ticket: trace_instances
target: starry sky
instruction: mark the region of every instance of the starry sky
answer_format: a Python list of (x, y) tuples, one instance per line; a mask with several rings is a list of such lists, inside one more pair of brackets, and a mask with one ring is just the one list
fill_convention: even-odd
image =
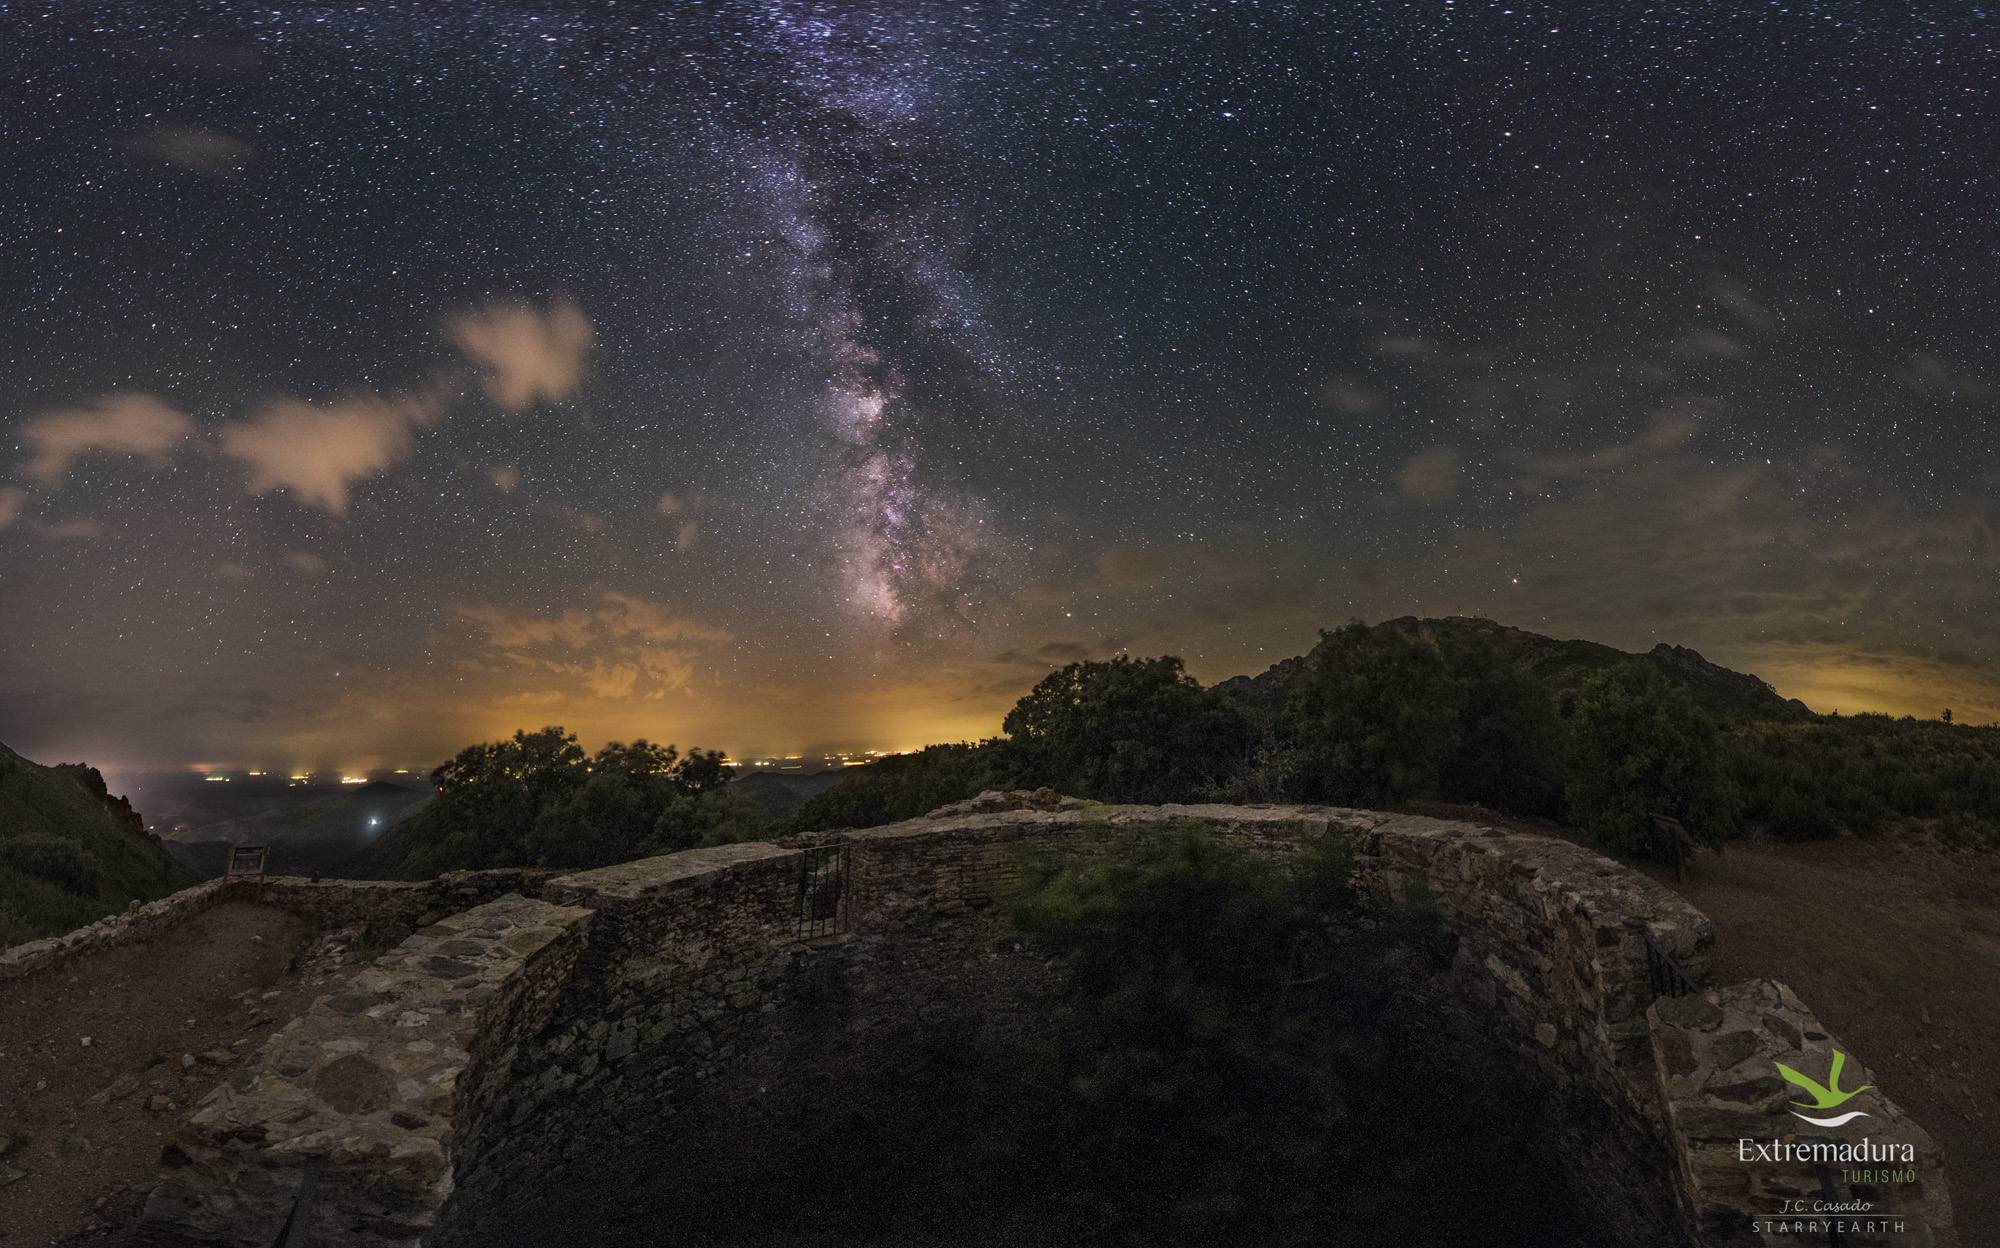
[(1461, 613), (1633, 649), (1686, 644), (1823, 709), (2000, 719), (2000, 505), (1995, 492), (2000, 216), (1991, 151), (2000, 13), (1978, 3), (1223, 3), (865, 2), (0, 4), (0, 740), (43, 762), (84, 757), (109, 769), (429, 767), (468, 743), (554, 722), (594, 744), (637, 736), (753, 756), (895, 748), (995, 734), (1003, 710), (1054, 665), (1119, 653), (1180, 655), (1204, 682), (1264, 669), (1347, 619)]

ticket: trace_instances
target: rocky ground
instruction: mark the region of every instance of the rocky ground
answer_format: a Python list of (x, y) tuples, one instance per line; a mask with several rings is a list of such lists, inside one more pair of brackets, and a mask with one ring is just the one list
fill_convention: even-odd
[[(1717, 933), (1716, 977), (1720, 984), (1769, 976), (1787, 983), (1878, 1078), (1886, 1094), (1926, 1128), (1944, 1149), (1961, 1243), (2000, 1246), (2000, 1241), (2000, 1103), (2000, 864), (1986, 856), (1951, 854), (1900, 841), (1848, 839), (1792, 845), (1735, 843), (1720, 856), (1702, 852), (1677, 881), (1671, 868), (1633, 863), (1709, 915)], [(1412, 812), (1473, 819), (1574, 839), (1579, 834), (1543, 821), (1498, 817), (1477, 808), (1413, 804)]]
[(336, 938), (319, 937), (279, 910), (232, 901), (210, 909), (161, 943), (123, 946), (26, 978), (0, 983), (0, 1177), (0, 1247), (118, 1243), (133, 1226), (156, 1177), (160, 1149), (176, 1121), (269, 1035), (307, 1007), (351, 954)]

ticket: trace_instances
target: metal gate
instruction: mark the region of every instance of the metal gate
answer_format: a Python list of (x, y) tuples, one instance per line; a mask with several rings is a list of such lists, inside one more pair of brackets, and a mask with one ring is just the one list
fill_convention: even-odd
[(796, 907), (797, 937), (802, 940), (837, 934), (848, 930), (851, 906), (850, 891), (849, 846), (830, 845), (806, 849), (802, 855)]

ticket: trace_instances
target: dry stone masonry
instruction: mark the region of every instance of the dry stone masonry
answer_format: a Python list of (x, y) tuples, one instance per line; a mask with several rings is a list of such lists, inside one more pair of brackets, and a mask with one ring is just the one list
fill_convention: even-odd
[[(356, 969), (192, 1114), (166, 1156), (148, 1222), (161, 1243), (270, 1244), (309, 1171), (319, 1186), (311, 1242), (325, 1247), (481, 1243), (481, 1218), (552, 1174), (589, 1165), (591, 1132), (612, 1121), (672, 1122), (696, 1110), (751, 1127), (810, 1094), (816, 1068), (867, 1059), (869, 1036), (954, 1013), (1000, 1029), (1032, 1024), (1019, 1005), (1057, 972), (1011, 933), (996, 903), (1026, 852), (1116, 856), (1176, 821), (1197, 820), (1254, 853), (1285, 856), (1307, 836), (1351, 835), (1362, 895), (1380, 905), (1433, 904), (1450, 935), (1441, 995), (1451, 1019), (1507, 1045), (1559, 1109), (1561, 1166), (1590, 1203), (1607, 1246), (1823, 1243), (1836, 1218), (1845, 1244), (1955, 1248), (1949, 1199), (1936, 1145), (1875, 1088), (1845, 1107), (1869, 1115), (1832, 1128), (1798, 1120), (1775, 1062), (1823, 1079), (1838, 1044), (1782, 984), (1712, 985), (1709, 920), (1655, 882), (1575, 844), (1458, 822), (1325, 807), (1103, 806), (1043, 792), (982, 795), (904, 824), (678, 853), (550, 879), (543, 873), (464, 873), (416, 886), (282, 880), (266, 885), (265, 900), (327, 923), (407, 937), (371, 966)], [(1864, 1139), (1912, 1160), (1848, 1165), (1814, 1160)], [(1859, 1060), (1846, 1058), (1844, 1089), (1872, 1082)]]

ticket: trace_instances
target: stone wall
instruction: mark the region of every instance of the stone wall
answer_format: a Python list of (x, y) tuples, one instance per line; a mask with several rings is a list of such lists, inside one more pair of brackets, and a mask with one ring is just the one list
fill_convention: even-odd
[(341, 880), (279, 876), (260, 883), (253, 879), (215, 878), (63, 935), (0, 949), (0, 981), (35, 974), (104, 948), (160, 938), (224, 900), (253, 900), (293, 913), (322, 930), (356, 929), (375, 944), (394, 944), (429, 923), (509, 893), (537, 896), (544, 881), (564, 873), (550, 868), (451, 872), (423, 882)]
[(52, 969), (76, 957), (122, 944), (152, 940), (167, 933), (215, 905), (230, 894), (223, 880), (213, 880), (179, 891), (154, 902), (132, 906), (126, 913), (111, 916), (63, 935), (15, 945), (0, 952), (0, 980), (13, 979)]
[[(1761, 979), (1656, 1002), (1650, 1009), (1651, 1045), (1683, 1192), (1683, 1229), (1691, 1242), (1785, 1244), (1828, 1241), (1833, 1228), (1849, 1248), (1928, 1248), (1955, 1243), (1942, 1155), (1931, 1137), (1892, 1102), (1786, 985)], [(1815, 1109), (1806, 1090), (1782, 1077), (1778, 1064), (1839, 1091), (1868, 1089), (1827, 1110)], [(1804, 1211), (1804, 1216), (1771, 1216), (1789, 1209)]]
[(146, 1204), (145, 1221), (155, 1240), (262, 1248), (277, 1240), (310, 1166), (318, 1193), (308, 1222), (312, 1244), (381, 1247), (416, 1244), (432, 1228), (453, 1187), (455, 1158), (466, 1151), (461, 1139), (491, 1143), (511, 1064), (508, 1039), (543, 1025), (549, 998), (568, 983), (592, 913), (514, 896), (498, 899), (441, 920), (350, 977), (274, 1036), (208, 1096), (162, 1153), (162, 1179)]
[[(1179, 820), (1202, 819), (1229, 841), (1275, 856), (1326, 830), (1352, 834), (1362, 894), (1384, 907), (1428, 899), (1451, 934), (1445, 994), (1456, 1020), (1499, 1038), (1550, 1093), (1565, 1131), (1566, 1168), (1594, 1202), (1606, 1245), (1748, 1242), (1750, 1213), (1775, 1214), (1792, 1173), (1736, 1179), (1698, 1107), (1714, 1108), (1780, 1049), (1735, 1053), (1747, 1024), (1702, 1028), (1708, 1014), (1660, 997), (1662, 974), (1678, 976), (1730, 1021), (1759, 1009), (1763, 1036), (1821, 1035), (1782, 988), (1710, 987), (1711, 925), (1670, 891), (1580, 846), (1470, 824), (1320, 807), (1101, 807), (1047, 794), (991, 795), (899, 825), (667, 855), (541, 882), (541, 900), (493, 900), (419, 930), (373, 967), (355, 972), (190, 1120), (154, 1202), (157, 1226), (208, 1243), (268, 1242), (307, 1156), (330, 1167), (315, 1244), (480, 1244), (482, 1216), (557, 1174), (587, 1175), (606, 1124), (654, 1124), (696, 1114), (751, 1134), (809, 1101), (818, 1072), (868, 1059), (876, 1034), (960, 1016), (997, 1029), (1034, 1025), (1026, 1003), (1056, 972), (1010, 931), (995, 902), (1029, 853), (1116, 855)], [(333, 922), (394, 928), (500, 886), (498, 878), (396, 886), (289, 882), (266, 899)], [(1924, 1137), (1924, 1187), (1895, 1194), (1917, 1234), (1887, 1242), (1953, 1246), (1943, 1175)], [(1922, 1134), (1884, 1103), (1881, 1113), (1913, 1140)], [(253, 1228), (249, 1238), (222, 1229), (226, 1213)]]

